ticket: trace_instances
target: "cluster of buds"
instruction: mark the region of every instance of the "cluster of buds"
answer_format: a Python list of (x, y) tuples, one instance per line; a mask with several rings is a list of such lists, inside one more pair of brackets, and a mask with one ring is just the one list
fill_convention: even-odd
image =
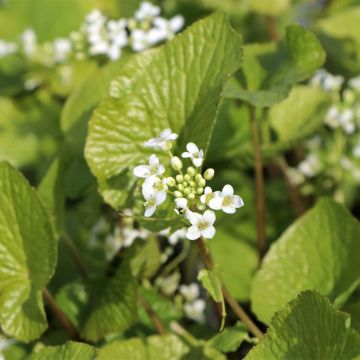
[(169, 129), (165, 129), (158, 137), (145, 142), (145, 146), (166, 153), (169, 158), (169, 165), (166, 169), (155, 153), (150, 156), (148, 164), (136, 166), (133, 172), (136, 177), (144, 179), (142, 186), (142, 193), (145, 200), (145, 217), (151, 217), (155, 212), (157, 207), (164, 203), (169, 196), (173, 199), (175, 212), (184, 218), (189, 226), (186, 232), (186, 239), (195, 240), (200, 237), (211, 238), (215, 237), (215, 229), (214, 225), (216, 218), (214, 210), (221, 210), (229, 214), (235, 213), (237, 208), (243, 207), (244, 203), (240, 196), (234, 194), (234, 188), (230, 185), (225, 185), (222, 190), (213, 192), (206, 182), (213, 178), (215, 173), (213, 169), (208, 169), (203, 172), (201, 171), (204, 159), (204, 152), (195, 144), (191, 142), (187, 144), (185, 152), (180, 156), (187, 161), (191, 161), (191, 165), (185, 168), (182, 160), (178, 157), (173, 155), (171, 151), (173, 143), (178, 137)]

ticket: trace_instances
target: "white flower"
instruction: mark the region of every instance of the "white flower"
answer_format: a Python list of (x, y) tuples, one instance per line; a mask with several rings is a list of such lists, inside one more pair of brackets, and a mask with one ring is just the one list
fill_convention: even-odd
[(348, 83), (349, 87), (350, 87), (355, 90), (359, 90), (360, 88), (360, 76), (357, 76), (357, 77), (350, 79)]
[(191, 158), (191, 159), (193, 163), (196, 167), (201, 167), (204, 159), (203, 160), (204, 153), (203, 155), (203, 150), (199, 150), (195, 143), (189, 142), (186, 147), (187, 151), (188, 152), (184, 152), (182, 155), (183, 158)]
[(354, 114), (352, 110), (350, 109), (346, 109), (340, 114), (339, 121), (345, 133), (350, 134), (354, 133), (355, 129), (355, 125), (353, 121), (354, 117)]
[(131, 45), (133, 50), (137, 52), (142, 51), (158, 43), (163, 40), (162, 36), (161, 31), (155, 28), (151, 28), (151, 29), (147, 31), (140, 29), (136, 29), (132, 31), (131, 36), (131, 41), (132, 39)]
[(178, 135), (172, 132), (171, 129), (165, 129), (160, 133), (159, 137), (151, 139), (144, 143), (145, 146), (148, 147), (159, 150), (169, 150), (170, 147), (171, 149), (171, 142), (177, 139)]
[(111, 41), (115, 44), (121, 47), (122, 47), (126, 46), (128, 38), (127, 36), (126, 27), (127, 23), (125, 19), (121, 19), (117, 21), (113, 20), (110, 20), (107, 24), (108, 29), (109, 33), (108, 34)]
[(91, 25), (96, 24), (104, 23), (106, 20), (106, 18), (99, 9), (93, 9), (86, 17), (86, 22)]
[(360, 158), (360, 142), (359, 142), (356, 144), (355, 145), (353, 149), (353, 156), (356, 158)]
[(158, 177), (153, 176), (151, 177), (147, 177), (142, 186), (143, 191), (147, 192), (145, 193), (150, 193), (165, 192), (165, 197), (166, 195), (167, 186), (166, 179), (162, 179)]
[(207, 186), (204, 190), (204, 194), (202, 195), (201, 195), (200, 199), (201, 203), (205, 204), (209, 204), (210, 200), (221, 195), (221, 192), (217, 191), (218, 192), (213, 192), (211, 188), (212, 187)]
[(178, 15), (168, 20), (162, 17), (156, 17), (153, 22), (154, 26), (161, 32), (163, 40), (167, 39), (171, 39), (174, 35), (176, 33), (184, 26), (184, 20), (183, 16), (179, 15)]
[(187, 199), (185, 198), (175, 198), (175, 202), (177, 210), (178, 209), (186, 209), (187, 207)]
[(344, 82), (344, 78), (341, 76), (332, 75), (325, 70), (323, 69), (319, 69), (313, 77), (310, 82), (313, 85), (320, 85), (324, 90), (328, 91), (339, 90)]
[(169, 236), (168, 235), (168, 240), (171, 245), (176, 245), (180, 239), (184, 239), (186, 236), (186, 229), (184, 228), (182, 228), (177, 230)]
[(58, 38), (60, 39), (55, 39), (53, 46), (54, 46), (54, 52), (55, 60), (58, 62), (62, 62), (66, 60), (71, 52), (72, 48), (71, 42), (69, 39), (63, 38)]
[(145, 178), (156, 176), (163, 174), (165, 170), (164, 166), (160, 164), (158, 157), (154, 154), (150, 156), (149, 161), (149, 165), (140, 165), (135, 167), (133, 171), (133, 172), (136, 177)]
[(142, 192), (145, 199), (146, 200), (145, 205), (145, 211), (144, 216), (147, 217), (151, 217), (154, 213), (156, 209), (157, 206), (162, 204), (166, 199), (166, 192), (163, 191), (159, 192), (154, 192), (150, 191), (146, 188), (143, 187)]
[(188, 228), (186, 236), (189, 240), (195, 240), (202, 236), (205, 238), (214, 238), (216, 230), (213, 225), (216, 219), (215, 213), (210, 210), (206, 210), (203, 215), (188, 210), (186, 214), (187, 219), (189, 220), (192, 226)]
[(187, 302), (191, 302), (198, 298), (200, 295), (200, 291), (199, 287), (197, 283), (193, 283), (189, 285), (180, 285), (179, 290), (180, 294), (184, 297)]
[(204, 320), (204, 312), (206, 305), (204, 300), (202, 299), (198, 299), (190, 303), (186, 303), (184, 306), (184, 310), (185, 314), (188, 318), (198, 322), (203, 322)]
[(325, 122), (330, 128), (334, 129), (338, 127), (339, 125), (339, 121), (340, 113), (339, 109), (335, 106), (331, 106), (327, 113), (325, 118)]
[(139, 21), (150, 20), (160, 14), (160, 8), (157, 6), (155, 6), (149, 2), (145, 1), (143, 2), (142, 2), (139, 8), (135, 13), (135, 19)]
[(220, 195), (214, 197), (209, 201), (209, 205), (211, 209), (218, 210), (223, 210), (225, 213), (232, 214), (236, 212), (236, 209), (241, 207), (245, 204), (244, 203), (241, 197), (237, 195), (234, 195), (234, 190), (232, 186), (228, 184), (224, 186)]
[(22, 36), (22, 40), (24, 52), (26, 56), (32, 56), (35, 52), (37, 48), (37, 38), (35, 33), (33, 29), (27, 29), (23, 32)]
[(10, 55), (16, 52), (17, 50), (17, 45), (13, 43), (7, 42), (1, 39), (0, 40), (0, 58), (5, 56)]
[(316, 174), (320, 172), (321, 168), (321, 164), (318, 158), (315, 154), (309, 154), (299, 165), (298, 167), (299, 171), (307, 177), (314, 177)]

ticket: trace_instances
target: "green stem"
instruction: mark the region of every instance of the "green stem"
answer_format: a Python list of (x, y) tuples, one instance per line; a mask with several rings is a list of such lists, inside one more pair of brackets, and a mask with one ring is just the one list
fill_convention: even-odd
[(180, 253), (170, 262), (166, 265), (162, 271), (161, 270), (160, 276), (164, 276), (168, 275), (171, 271), (177, 267), (182, 261), (186, 259), (189, 249), (189, 243), (190, 242), (187, 241), (183, 242), (183, 247)]
[[(263, 339), (265, 337), (261, 331), (234, 298), (224, 284), (222, 284), (223, 295), (226, 301), (230, 307), (239, 318), (247, 327), (251, 333), (259, 339)], [(200, 255), (205, 266), (209, 270), (214, 270), (214, 263), (210, 251), (209, 247), (207, 245), (206, 240), (202, 237), (201, 237), (196, 241), (199, 249)]]
[(253, 147), (255, 155), (255, 166), (256, 188), (256, 202), (257, 224), (258, 242), (259, 258), (261, 259), (265, 255), (266, 249), (265, 217), (265, 192), (264, 185), (263, 162), (261, 150), (261, 144), (259, 132), (255, 114), (255, 108), (251, 105), (249, 105), (250, 117), (250, 122), (252, 135)]
[(67, 333), (68, 334), (70, 339), (75, 340), (79, 338), (77, 331), (65, 314), (62, 310), (57, 304), (51, 293), (46, 289), (44, 289), (43, 292), (43, 296), (47, 304), (61, 325)]
[(167, 333), (166, 332), (165, 328), (157, 314), (148, 301), (142, 297), (140, 297), (139, 301), (141, 302), (140, 303), (143, 307), (152, 321), (154, 325), (154, 326), (157, 331), (159, 335), (164, 335)]

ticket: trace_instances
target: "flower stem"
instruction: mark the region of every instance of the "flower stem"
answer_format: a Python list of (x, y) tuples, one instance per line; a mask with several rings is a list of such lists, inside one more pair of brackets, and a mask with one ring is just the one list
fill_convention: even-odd
[(77, 331), (68, 318), (62, 310), (57, 304), (51, 293), (46, 289), (44, 289), (43, 292), (43, 296), (47, 304), (61, 325), (67, 333), (68, 334), (70, 339), (74, 340), (79, 339), (79, 335), (78, 335)]
[(261, 259), (265, 255), (266, 249), (265, 217), (265, 197), (264, 182), (263, 165), (263, 161), (261, 151), (261, 143), (255, 114), (256, 108), (249, 104), (250, 117), (250, 121), (252, 136), (253, 145), (255, 156), (255, 166), (256, 188), (256, 202), (257, 224), (258, 242), (259, 258)]
[(164, 326), (161, 321), (157, 314), (148, 301), (142, 297), (140, 297), (140, 302), (143, 307), (152, 321), (154, 325), (154, 326), (157, 331), (159, 335), (165, 335), (166, 333)]
[[(238, 303), (225, 286), (226, 285), (222, 284), (222, 290), (224, 298), (230, 307), (239, 318), (247, 327), (251, 333), (259, 339), (265, 338), (261, 331)], [(196, 242), (203, 262), (205, 266), (208, 270), (214, 270), (214, 263), (210, 251), (209, 247), (207, 245), (206, 241), (202, 236)]]
[(64, 242), (71, 254), (77, 267), (79, 272), (83, 278), (83, 279), (87, 279), (88, 275), (84, 264), (78, 251), (74, 243), (70, 237), (67, 233), (68, 232), (64, 232), (61, 236)]

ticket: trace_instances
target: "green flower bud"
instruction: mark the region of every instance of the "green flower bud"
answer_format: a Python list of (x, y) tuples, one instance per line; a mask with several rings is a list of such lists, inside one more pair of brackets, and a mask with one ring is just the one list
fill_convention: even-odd
[(177, 171), (180, 171), (181, 170), (183, 165), (181, 160), (179, 159), (181, 158), (174, 156), (176, 157), (172, 157), (170, 163), (173, 169)]
[(205, 187), (206, 183), (206, 181), (207, 180), (203, 179), (202, 180), (198, 182), (198, 186), (201, 187)]
[(195, 198), (195, 194), (191, 193), (186, 197), (190, 200), (194, 200)]
[(176, 184), (176, 182), (174, 178), (172, 177), (168, 177), (166, 180), (167, 185), (171, 187), (174, 187)]
[(174, 195), (176, 198), (180, 198), (184, 196), (183, 195), (182, 192), (178, 191), (176, 191), (175, 190)]
[(193, 177), (194, 175), (195, 177), (196, 171), (194, 167), (193, 167), (188, 167), (187, 170), (187, 174)]
[(214, 176), (215, 172), (214, 169), (210, 168), (206, 170), (204, 174), (204, 178), (207, 180), (211, 180)]
[(188, 185), (188, 182), (184, 181), (183, 184), (183, 185), (185, 188), (188, 187), (189, 183)]
[(197, 209), (200, 211), (206, 210), (204, 209), (207, 207), (203, 204), (199, 202), (199, 203), (196, 204)]
[(137, 23), (135, 19), (130, 19), (128, 22), (128, 28), (131, 30), (135, 29), (137, 27)]
[(202, 187), (198, 187), (200, 188), (197, 188), (196, 192), (198, 195), (202, 195), (204, 190), (204, 188)]
[(184, 177), (181, 175), (177, 175), (175, 178), (178, 183), (182, 183), (184, 181)]
[(187, 174), (185, 174), (184, 177), (185, 181), (190, 181), (191, 180), (191, 176)]
[(183, 192), (185, 196), (188, 196), (191, 192), (189, 188), (185, 188)]
[(191, 188), (195, 188), (196, 187), (196, 183), (194, 181), (190, 181), (189, 184)]
[(182, 192), (183, 190), (184, 192), (184, 188), (185, 189), (183, 184), (179, 184), (178, 186), (178, 190)]
[(198, 182), (202, 180), (203, 178), (201, 174), (196, 174), (195, 179), (196, 182)]

